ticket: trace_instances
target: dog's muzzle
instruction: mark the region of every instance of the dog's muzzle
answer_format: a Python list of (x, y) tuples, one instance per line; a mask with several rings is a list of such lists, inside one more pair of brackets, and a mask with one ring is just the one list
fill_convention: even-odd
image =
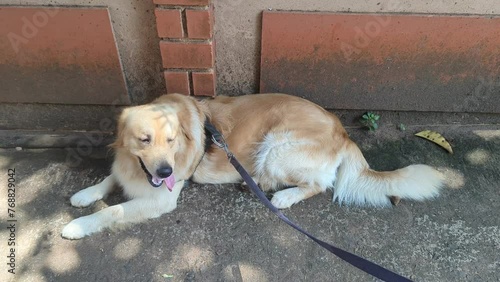
[(154, 176), (149, 172), (144, 163), (140, 157), (138, 157), (141, 167), (145, 174), (150, 185), (156, 188), (160, 187), (165, 181), (166, 188), (171, 192), (175, 184), (175, 178), (172, 172), (172, 168), (168, 167), (169, 168), (164, 168), (158, 169), (158, 175), (163, 178), (158, 178)]

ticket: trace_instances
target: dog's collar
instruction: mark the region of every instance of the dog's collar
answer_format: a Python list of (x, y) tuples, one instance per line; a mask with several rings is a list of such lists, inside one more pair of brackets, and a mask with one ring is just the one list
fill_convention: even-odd
[(208, 117), (205, 117), (204, 127), (205, 137), (204, 152), (207, 152), (213, 143), (212, 137), (212, 133), (211, 128), (215, 127), (213, 126), (215, 125), (211, 124)]

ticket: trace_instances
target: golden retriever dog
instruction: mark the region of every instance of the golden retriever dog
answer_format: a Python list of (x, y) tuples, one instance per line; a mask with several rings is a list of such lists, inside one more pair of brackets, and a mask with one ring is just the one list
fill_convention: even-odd
[(80, 191), (71, 197), (71, 204), (76, 207), (85, 207), (105, 197), (118, 185), (122, 187), (124, 193), (130, 200), (124, 203), (108, 207), (96, 213), (73, 220), (62, 230), (62, 236), (69, 239), (78, 239), (101, 230), (123, 224), (139, 222), (170, 212), (176, 208), (177, 200), (185, 181), (191, 179), (196, 182), (217, 184), (242, 182), (241, 177), (229, 162), (225, 153), (214, 145), (206, 146), (207, 139), (204, 128), (207, 119), (224, 135), (230, 149), (264, 191), (290, 187), (274, 193), (271, 202), (278, 208), (285, 208), (329, 189), (333, 189), (333, 200), (343, 204), (378, 206), (389, 206), (391, 196), (419, 201), (437, 196), (443, 181), (442, 174), (427, 165), (411, 165), (394, 171), (380, 172), (371, 169), (357, 145), (351, 140), (336, 116), (313, 103), (297, 97), (281, 94), (259, 94), (236, 97), (218, 97), (201, 101), (179, 94), (167, 94), (149, 104), (127, 108), (122, 113), (119, 119), (117, 137), (112, 146), (116, 151), (111, 175), (98, 184)]

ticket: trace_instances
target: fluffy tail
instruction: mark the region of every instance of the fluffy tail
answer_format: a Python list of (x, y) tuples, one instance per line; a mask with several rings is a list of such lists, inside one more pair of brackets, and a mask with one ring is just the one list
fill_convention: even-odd
[(378, 172), (371, 169), (365, 159), (360, 150), (354, 142), (349, 141), (337, 174), (333, 200), (338, 199), (339, 204), (348, 204), (376, 206), (383, 206), (390, 205), (390, 196), (396, 196), (403, 199), (408, 199), (420, 201), (438, 196), (440, 188), (443, 184), (443, 178), (442, 174), (430, 166), (424, 165), (411, 165), (397, 170), (385, 172)]

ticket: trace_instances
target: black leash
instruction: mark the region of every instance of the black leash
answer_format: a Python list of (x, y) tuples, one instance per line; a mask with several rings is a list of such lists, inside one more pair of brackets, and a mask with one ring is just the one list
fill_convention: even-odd
[(242, 178), (251, 189), (254, 194), (260, 199), (262, 203), (286, 223), (298, 231), (310, 238), (321, 246), (345, 261), (371, 275), (384, 281), (397, 282), (406, 282), (410, 280), (378, 265), (365, 259), (336, 247), (316, 238), (316, 237), (307, 232), (290, 220), (270, 202), (262, 191), (230, 151), (222, 134), (210, 123), (206, 120), (205, 125), (205, 129), (210, 133), (212, 142), (217, 146), (225, 151), (230, 162), (240, 174)]

